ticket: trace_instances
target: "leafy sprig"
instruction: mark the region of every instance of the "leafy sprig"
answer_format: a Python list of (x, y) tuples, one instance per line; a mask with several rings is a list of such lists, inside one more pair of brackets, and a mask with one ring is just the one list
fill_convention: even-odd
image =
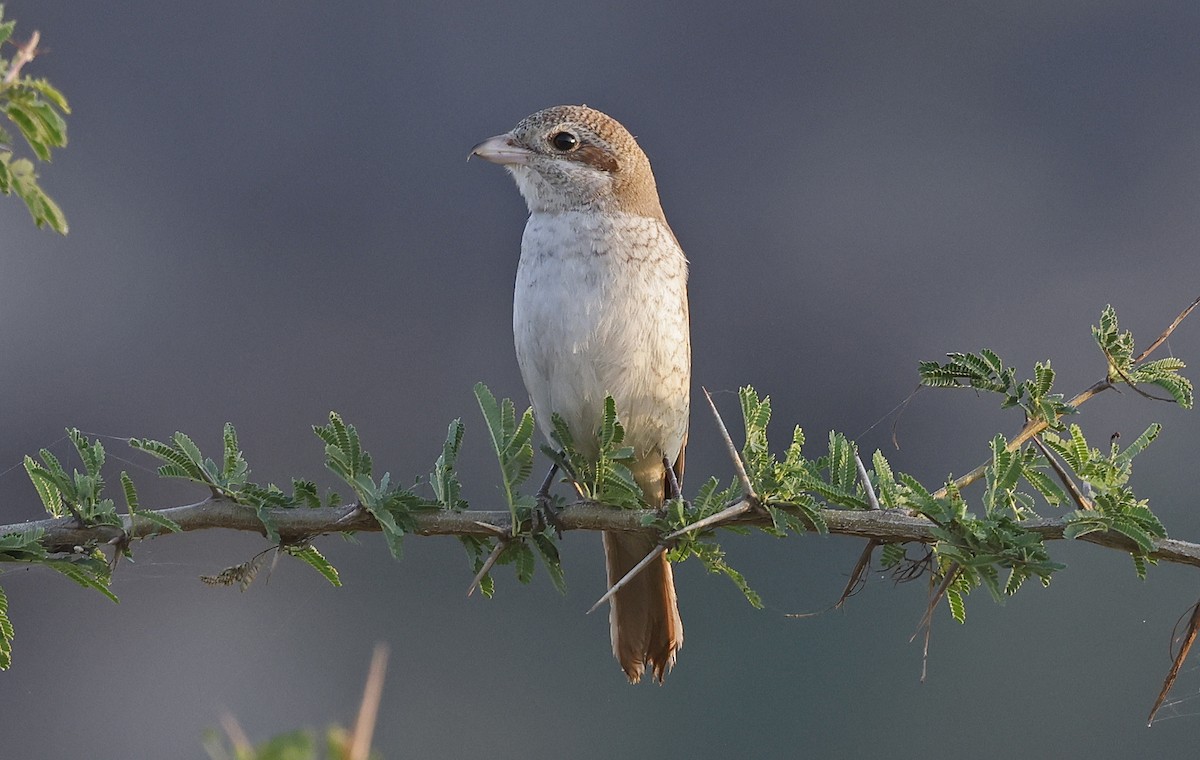
[(564, 419), (557, 414), (553, 414), (551, 438), (558, 448), (543, 445), (542, 451), (566, 473), (565, 481), (573, 481), (579, 488), (584, 499), (628, 509), (644, 508), (646, 504), (644, 495), (633, 477), (631, 469), (634, 456), (633, 448), (624, 444), (624, 428), (619, 420), (614, 399), (610, 395), (605, 398), (600, 422), (594, 433), (596, 454), (591, 455), (579, 449), (574, 436)]
[[(532, 436), (534, 425), (532, 410), (528, 408), (517, 420), (515, 403), (506, 398), (498, 401), (484, 383), (477, 383), (474, 392), (489, 433), (489, 438), (501, 472), (501, 489), (511, 517), (511, 527), (508, 534), (491, 539), (478, 536), (460, 536), (473, 566), (481, 592), (490, 599), (496, 587), (489, 571), (492, 564), (513, 565), (520, 583), (528, 583), (532, 580), (536, 557), (540, 556), (555, 587), (565, 594), (565, 580), (552, 526), (542, 524), (535, 516), (537, 501), (533, 496), (522, 493), (521, 488), (532, 472), (533, 462)], [(563, 456), (574, 457), (574, 450), (568, 450)]]
[[(18, 50), (18, 57), (13, 59), (0, 58), (0, 110), (22, 138), (36, 160), (46, 162), (51, 160), (53, 149), (67, 146), (67, 127), (65, 117), (71, 111), (65, 96), (46, 80), (19, 75), (20, 67), (33, 57), (38, 37), (36, 31), (33, 38)], [(61, 208), (40, 187), (34, 161), (16, 156), (12, 134), (0, 124), (0, 192), (6, 195), (15, 193), (26, 205), (37, 227), (47, 226), (62, 234), (67, 234), (68, 226)], [(15, 21), (3, 22), (3, 5), (0, 5), (0, 45), (9, 40), (15, 28)]]

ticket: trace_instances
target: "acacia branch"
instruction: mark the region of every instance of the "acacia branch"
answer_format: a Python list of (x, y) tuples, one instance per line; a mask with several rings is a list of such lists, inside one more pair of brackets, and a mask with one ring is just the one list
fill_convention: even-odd
[[(1199, 296), (1177, 315), (1170, 325), (1144, 350), (1131, 360), (1131, 366), (1137, 366), (1166, 341), (1177, 327), (1200, 305)], [(1032, 419), (1025, 424), (1017, 435), (1008, 442), (1006, 450), (1010, 452), (1015, 451), (1027, 441), (1045, 431), (1049, 426), (1049, 422), (1043, 419)], [(1106, 377), (1072, 398), (1067, 404), (1070, 408), (1076, 408), (1098, 394), (1114, 387), (1112, 377)], [(986, 462), (953, 482), (959, 490), (983, 477), (989, 467)], [(940, 498), (947, 495), (949, 488), (943, 487), (933, 494), (934, 498)], [(1123, 379), (1134, 389), (1138, 390), (1124, 373), (1120, 373)], [(1167, 400), (1152, 396), (1148, 396), (1157, 400)], [(1139, 391), (1143, 395), (1149, 395)], [(1109, 361), (1111, 367), (1111, 357)]]
[[(825, 508), (819, 511), (830, 533), (872, 539), (882, 543), (935, 543), (934, 523), (924, 517), (913, 516), (901, 510), (850, 510)], [(72, 553), (79, 545), (112, 543), (166, 534), (162, 527), (144, 518), (123, 516), (123, 528), (107, 525), (81, 527), (72, 516), (0, 526), (0, 535), (39, 529), (44, 531), (41, 542), (49, 552)], [(369, 513), (355, 505), (337, 507), (273, 509), (265, 510), (268, 517), (276, 525), (283, 543), (299, 543), (327, 533), (380, 531), (379, 525)], [(255, 510), (223, 498), (209, 498), (199, 503), (160, 510), (158, 514), (170, 518), (185, 532), (219, 528), (266, 534)], [(416, 535), (495, 536), (496, 528), (511, 529), (511, 514), (507, 511), (440, 511), (414, 513)], [(591, 502), (578, 502), (564, 508), (558, 515), (562, 530), (645, 532), (643, 518), (657, 515), (655, 511), (618, 509)], [(1200, 567), (1200, 544), (1168, 538), (1152, 540), (1156, 549), (1147, 556), (1157, 560)], [(1022, 521), (1020, 525), (1047, 540), (1061, 540), (1069, 523), (1063, 519), (1036, 518)], [(1137, 552), (1137, 544), (1119, 533), (1095, 531), (1076, 539), (1119, 551)], [(748, 526), (770, 524), (771, 519), (750, 509), (727, 523)], [(802, 514), (786, 504), (771, 504), (776, 507)]]

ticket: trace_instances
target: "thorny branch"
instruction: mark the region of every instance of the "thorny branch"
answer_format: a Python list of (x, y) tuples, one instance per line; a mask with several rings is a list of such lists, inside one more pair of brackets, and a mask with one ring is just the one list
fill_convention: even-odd
[[(901, 510), (858, 510), (824, 509), (820, 511), (830, 533), (878, 540), (882, 543), (935, 543), (934, 524), (924, 517), (910, 515)], [(89, 543), (116, 543), (124, 534), (136, 540), (164, 534), (161, 527), (143, 518), (122, 516), (124, 529), (106, 525), (81, 527), (71, 516), (0, 526), (0, 534), (43, 529), (42, 543), (49, 551), (69, 553)], [(274, 522), (284, 543), (299, 543), (327, 533), (380, 531), (379, 525), (369, 513), (353, 504), (338, 507), (265, 510), (268, 518)], [(164, 509), (158, 513), (176, 522), (184, 532), (218, 528), (265, 533), (255, 510), (222, 498), (209, 498), (195, 504)], [(442, 535), (496, 536), (496, 528), (511, 529), (511, 514), (507, 511), (467, 511), (457, 512), (442, 511), (414, 514), (415, 534), (427, 536)], [(651, 510), (618, 509), (592, 502), (578, 502), (565, 507), (559, 515), (564, 530), (645, 532), (643, 519), (658, 514)], [(1200, 567), (1200, 544), (1174, 539), (1154, 539), (1155, 550), (1147, 556), (1157, 560)], [(1067, 520), (1039, 518), (1022, 521), (1020, 525), (1048, 540), (1062, 540)], [(1115, 532), (1092, 532), (1075, 539), (1131, 553), (1137, 550), (1133, 541)], [(770, 517), (748, 510), (725, 523), (748, 526), (770, 524)], [(787, 503), (772, 503), (768, 505), (801, 514)]]

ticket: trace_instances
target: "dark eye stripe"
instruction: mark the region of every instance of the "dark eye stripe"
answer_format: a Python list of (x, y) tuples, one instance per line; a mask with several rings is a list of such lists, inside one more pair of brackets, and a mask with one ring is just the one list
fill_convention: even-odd
[(607, 149), (591, 144), (584, 144), (570, 154), (570, 158), (581, 162), (600, 170), (608, 172), (616, 172), (619, 167), (616, 157)]

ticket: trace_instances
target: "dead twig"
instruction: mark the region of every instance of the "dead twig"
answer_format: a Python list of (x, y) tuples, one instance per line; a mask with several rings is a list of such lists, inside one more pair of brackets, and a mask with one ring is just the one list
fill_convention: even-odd
[(927, 629), (931, 626), (933, 613), (949, 587), (956, 579), (960, 571), (960, 566), (956, 563), (952, 563), (949, 567), (941, 582), (931, 595), (924, 614), (919, 623), (916, 631), (910, 639), (910, 643), (915, 640), (922, 630)]
[(1165, 342), (1184, 319), (1188, 317), (1193, 310), (1200, 306), (1200, 297), (1198, 297), (1185, 308), (1179, 314), (1155, 341), (1136, 357), (1132, 361), (1133, 366), (1139, 364)]
[(1152, 725), (1154, 719), (1158, 711), (1164, 703), (1192, 646), (1200, 632), (1200, 600), (1192, 608), (1186, 631), (1180, 643), (1179, 649), (1173, 660), (1172, 665), (1160, 691), (1148, 716), (1148, 726)]
[(875, 539), (870, 539), (864, 547), (838, 600), (834, 605), (834, 609), (840, 609), (851, 596), (856, 593), (865, 584), (874, 550), (883, 543)]

